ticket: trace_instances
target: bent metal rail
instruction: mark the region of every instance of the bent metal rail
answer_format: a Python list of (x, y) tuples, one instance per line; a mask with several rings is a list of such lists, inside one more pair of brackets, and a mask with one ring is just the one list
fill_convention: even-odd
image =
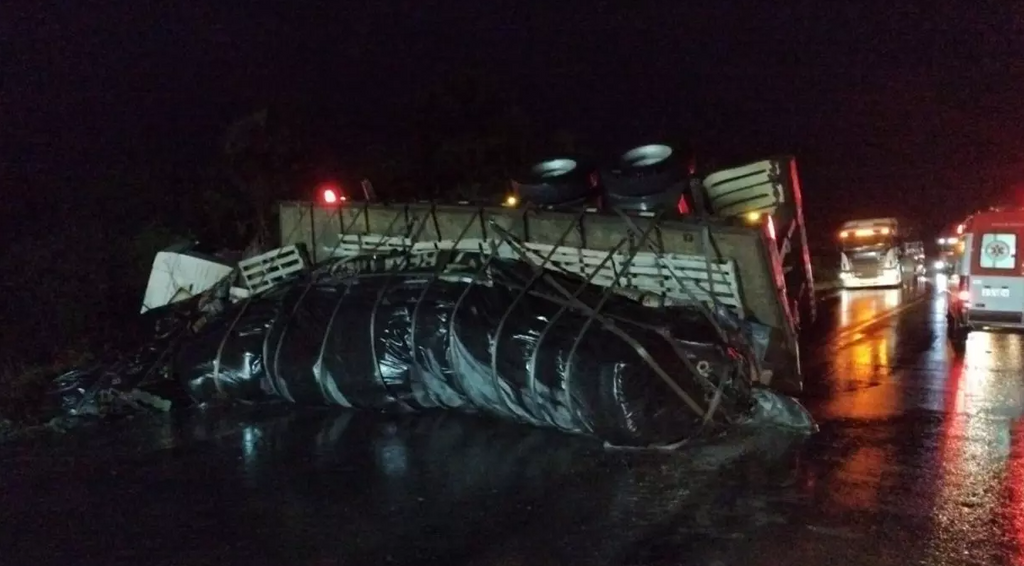
[(692, 217), (668, 216), (631, 216), (618, 211), (614, 214), (441, 205), (427, 203), (394, 205), (371, 204), (324, 206), (308, 202), (285, 202), (280, 205), (281, 246), (304, 244), (315, 263), (341, 258), (349, 262), (375, 262), (377, 270), (443, 266), (462, 254), (523, 260), (541, 267), (567, 272), (614, 292), (629, 295), (648, 304), (694, 303), (716, 308), (726, 308), (771, 328), (760, 380), (787, 392), (802, 389), (797, 339), (789, 310), (778, 251), (763, 228), (736, 226)]

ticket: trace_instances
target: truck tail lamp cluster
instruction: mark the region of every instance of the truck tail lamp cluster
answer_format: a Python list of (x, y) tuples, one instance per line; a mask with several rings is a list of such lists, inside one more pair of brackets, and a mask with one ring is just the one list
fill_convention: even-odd
[(323, 204), (330, 205), (337, 205), (346, 201), (347, 201), (347, 198), (338, 187), (332, 185), (321, 187), (320, 194), (320, 200)]

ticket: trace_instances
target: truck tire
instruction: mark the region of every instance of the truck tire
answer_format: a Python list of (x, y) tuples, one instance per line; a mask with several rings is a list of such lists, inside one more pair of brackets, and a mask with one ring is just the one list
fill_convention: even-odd
[(514, 176), (512, 180), (513, 187), (521, 202), (542, 205), (559, 205), (584, 202), (592, 196), (592, 186), (590, 181), (591, 171), (578, 160), (570, 157), (556, 157), (532, 163)]
[(618, 194), (606, 192), (604, 196), (604, 204), (607, 208), (635, 211), (657, 211), (667, 208), (678, 209), (680, 199), (683, 198), (685, 184), (678, 183), (663, 192), (642, 196), (623, 196)]
[(602, 186), (607, 194), (616, 198), (644, 197), (666, 192), (670, 190), (682, 190), (679, 186), (685, 179), (674, 148), (664, 144), (646, 144), (629, 149), (618, 156), (613, 165), (602, 172), (601, 178)]

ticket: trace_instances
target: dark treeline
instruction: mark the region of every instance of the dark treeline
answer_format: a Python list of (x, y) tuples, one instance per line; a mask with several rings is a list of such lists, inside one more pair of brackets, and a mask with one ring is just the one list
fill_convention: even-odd
[(390, 199), (478, 197), (504, 189), (512, 169), (545, 151), (583, 151), (569, 133), (533, 123), (525, 112), (480, 78), (466, 75), (424, 94), (416, 109), (417, 121), (405, 127), (406, 133), (381, 142), (356, 143), (357, 150), (338, 151), (335, 140), (346, 132), (325, 132), (317, 116), (296, 105), (270, 103), (224, 127), (217, 151), (202, 162), (168, 165), (155, 155), (145, 162), (126, 162), (68, 176), (3, 172), (8, 222), (1, 223), (6, 252), (0, 256), (4, 297), (0, 330), (0, 365), (47, 363), (67, 351), (101, 351), (129, 340), (156, 251), (183, 239), (196, 239), (213, 246), (239, 249), (256, 242), (272, 243), (276, 200), (311, 198), (320, 182), (331, 180), (355, 188), (361, 178), (371, 178), (379, 194)]
[[(8, 221), (2, 229), (7, 246), (0, 263), (4, 277), (3, 319), (8, 323), (0, 326), (0, 363), (46, 363), (69, 349), (98, 351), (143, 334), (132, 331), (155, 252), (181, 239), (196, 239), (213, 246), (239, 249), (255, 243), (272, 244), (276, 200), (313, 198), (317, 186), (328, 179), (354, 189), (361, 178), (371, 178), (379, 195), (392, 200), (447, 198), (484, 199), (505, 191), (510, 174), (529, 161), (557, 152), (595, 157), (624, 147), (606, 144), (597, 148), (561, 124), (531, 114), (478, 73), (446, 79), (435, 88), (419, 94), (411, 122), (400, 124), (384, 138), (359, 138), (363, 133), (340, 128), (319, 109), (278, 102), (240, 111), (237, 121), (225, 126), (204, 160), (170, 163), (157, 155), (131, 159), (115, 165), (97, 164), (94, 172), (67, 177), (4, 173), (4, 186), (19, 197), (8, 199)], [(687, 124), (664, 123), (620, 139), (624, 146), (658, 140), (697, 154), (699, 168), (705, 170), (793, 150), (766, 136), (754, 146), (772, 149), (767, 152), (752, 151), (750, 138), (738, 145), (730, 127), (719, 121)], [(693, 143), (696, 131), (703, 144)]]

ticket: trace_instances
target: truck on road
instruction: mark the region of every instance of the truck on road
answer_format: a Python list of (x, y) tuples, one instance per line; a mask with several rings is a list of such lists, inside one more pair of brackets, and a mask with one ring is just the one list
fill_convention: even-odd
[(953, 265), (955, 261), (964, 227), (963, 222), (957, 222), (946, 226), (940, 233), (936, 241), (938, 253), (932, 266), (935, 273), (949, 275), (953, 272)]
[(897, 287), (902, 285), (905, 277), (911, 277), (913, 272), (905, 274), (899, 224), (896, 218), (882, 218), (864, 219), (848, 221), (841, 226), (838, 233), (838, 240), (840, 251), (840, 286), (846, 289), (875, 287)]

